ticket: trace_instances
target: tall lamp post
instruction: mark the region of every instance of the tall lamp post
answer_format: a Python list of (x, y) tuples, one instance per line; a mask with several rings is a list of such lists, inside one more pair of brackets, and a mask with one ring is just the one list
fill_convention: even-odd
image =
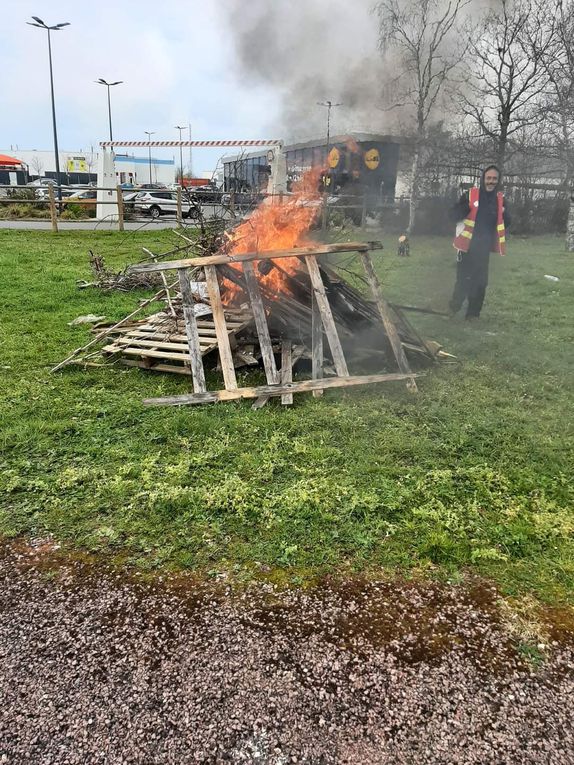
[(331, 112), (332, 108), (337, 107), (342, 105), (342, 103), (333, 103), (329, 100), (323, 102), (317, 102), (317, 105), (322, 106), (327, 108), (327, 126), (326, 141), (327, 163), (328, 161), (330, 139), (330, 124)]
[[(179, 149), (180, 153), (180, 184), (183, 188), (183, 159), (182, 146), (180, 145)], [(179, 132), (179, 140), (181, 145), (182, 138), (182, 130), (187, 129), (187, 126), (174, 126)]]
[[(150, 186), (152, 183), (152, 173), (151, 150), (151, 146), (148, 147), (149, 167), (149, 180)], [(155, 134), (156, 131), (144, 131), (148, 137), (148, 141), (150, 141), (151, 140), (151, 136)]]
[(64, 27), (71, 24), (67, 22), (49, 26), (38, 17), (32, 16), (33, 22), (25, 22), (28, 24), (46, 30), (48, 35), (49, 67), (50, 75), (51, 97), (55, 157), (58, 198), (60, 202), (62, 198), (58, 144), (57, 135), (54, 91), (51, 45), (50, 31), (60, 31)]
[(112, 127), (111, 104), (110, 93), (110, 88), (123, 83), (123, 81), (118, 81), (109, 83), (102, 78), (100, 78), (95, 82), (98, 84), (106, 85), (107, 89), (108, 108), (109, 126), (110, 142), (113, 142)]
[[(189, 169), (189, 173), (190, 177), (193, 177), (192, 151), (191, 145), (189, 148), (189, 161), (188, 165)], [(190, 142), (192, 137), (191, 132), (191, 123), (188, 123), (189, 138)]]

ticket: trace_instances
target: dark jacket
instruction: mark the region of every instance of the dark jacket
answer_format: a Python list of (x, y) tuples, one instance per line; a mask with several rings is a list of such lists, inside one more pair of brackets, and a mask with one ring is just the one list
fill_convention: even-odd
[[(479, 205), (469, 252), (484, 254), (490, 253), (493, 240), (496, 234), (497, 216), (497, 194), (500, 189), (500, 184), (491, 192), (486, 191), (484, 184), (485, 169), (481, 177), (479, 199)], [(466, 218), (470, 212), (469, 195), (467, 191), (462, 195), (457, 203), (449, 210), (449, 218), (456, 223)], [(506, 230), (511, 226), (511, 218), (508, 208), (508, 204), (505, 198), (503, 218)]]

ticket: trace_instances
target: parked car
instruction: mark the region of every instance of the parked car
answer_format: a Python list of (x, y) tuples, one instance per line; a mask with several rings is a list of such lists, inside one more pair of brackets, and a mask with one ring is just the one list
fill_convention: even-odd
[[(151, 191), (142, 191), (137, 194), (134, 203), (135, 210), (148, 214), (153, 218), (156, 219), (165, 214), (175, 215), (177, 212), (177, 193), (167, 190), (153, 190)], [(190, 217), (191, 212), (193, 205), (192, 201), (184, 194), (182, 200), (182, 211), (183, 217)]]
[[(57, 190), (58, 184), (54, 179), (42, 177), (26, 184), (26, 186), (34, 190), (37, 199), (47, 200), (48, 196), (48, 187), (52, 186), (57, 197)], [(61, 191), (62, 197), (69, 196), (72, 192), (67, 186), (61, 185)]]
[[(95, 206), (97, 202), (97, 190), (93, 189), (87, 189), (89, 190), (77, 191), (67, 196), (66, 201), (72, 204), (74, 201), (81, 200), (83, 204), (83, 206), (88, 207)], [(92, 204), (87, 204), (89, 200)]]
[[(251, 191), (243, 191), (239, 192), (234, 192), (233, 201), (236, 208), (249, 209), (257, 207), (263, 200), (266, 196), (265, 194)], [(232, 195), (230, 191), (221, 195), (221, 202), (223, 205), (230, 206), (232, 201)]]
[(140, 184), (140, 189), (146, 190), (151, 189), (167, 189), (167, 186), (165, 184), (157, 183), (142, 183), (144, 184)]
[(209, 183), (201, 186), (195, 186), (188, 189), (193, 200), (202, 203), (220, 203), (222, 199), (222, 191), (214, 184)]
[(52, 185), (53, 186), (57, 186), (57, 182), (54, 179), (41, 177), (43, 178), (34, 179), (36, 180), (27, 183), (26, 186), (35, 187), (39, 187)]

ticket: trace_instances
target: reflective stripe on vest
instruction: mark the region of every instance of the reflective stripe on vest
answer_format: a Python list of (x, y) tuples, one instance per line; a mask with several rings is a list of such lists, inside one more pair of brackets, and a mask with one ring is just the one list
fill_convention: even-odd
[[(462, 229), (457, 231), (452, 245), (458, 250), (464, 252), (468, 252), (474, 231), (475, 224), (478, 211), (480, 191), (478, 187), (474, 187), (469, 190), (469, 205), (470, 209), (468, 215), (462, 222)], [(492, 247), (492, 252), (497, 252), (501, 255), (505, 255), (505, 241), (506, 243), (504, 220), (503, 216), (504, 212), (504, 200), (502, 192), (497, 192), (497, 222), (494, 240)]]

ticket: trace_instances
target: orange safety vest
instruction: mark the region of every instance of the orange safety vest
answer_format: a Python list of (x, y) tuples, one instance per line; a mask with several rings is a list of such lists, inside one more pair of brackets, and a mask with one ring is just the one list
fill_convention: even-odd
[[(458, 250), (464, 252), (468, 252), (474, 231), (479, 202), (479, 195), (480, 191), (478, 187), (472, 187), (469, 192), (469, 200), (470, 210), (467, 217), (457, 225), (457, 231), (452, 245)], [(502, 192), (497, 192), (497, 223), (496, 230), (491, 250), (493, 252), (498, 252), (501, 256), (505, 256), (505, 245), (506, 239), (503, 212), (504, 214), (504, 197)]]

